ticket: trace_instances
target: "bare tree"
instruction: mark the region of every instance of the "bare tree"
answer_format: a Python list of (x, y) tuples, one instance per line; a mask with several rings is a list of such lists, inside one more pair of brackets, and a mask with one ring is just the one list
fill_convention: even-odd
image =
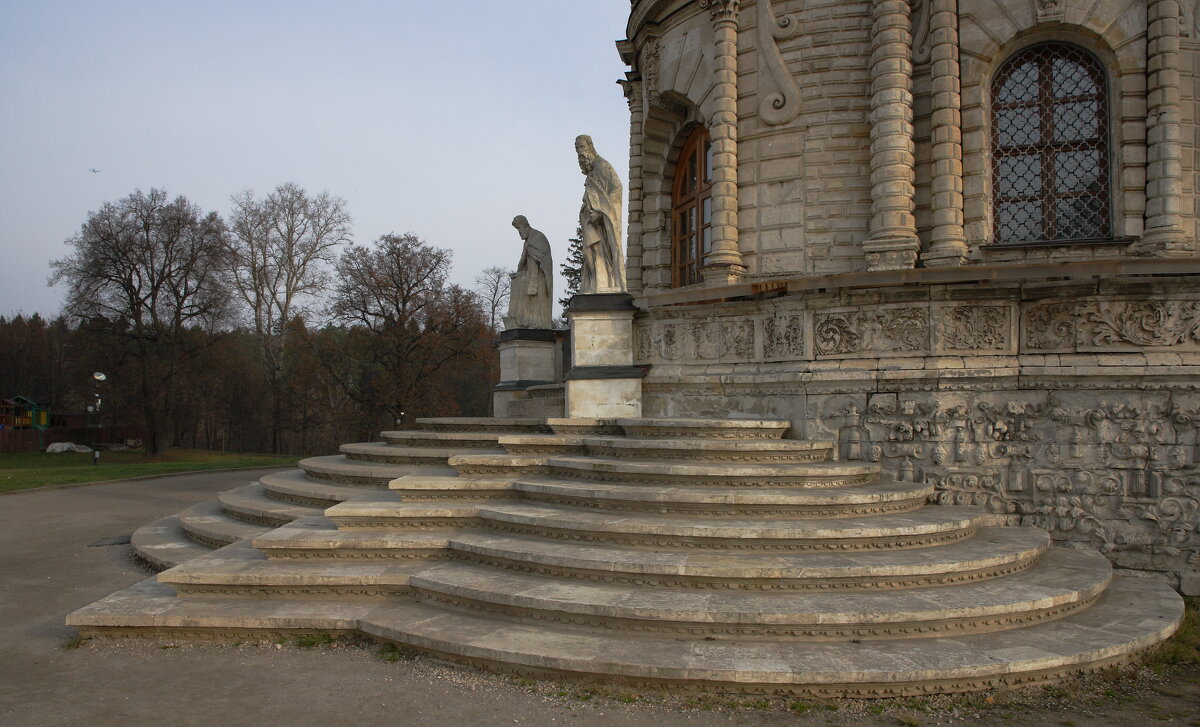
[(383, 407), (393, 421), (405, 409), (410, 413), (434, 406), (446, 393), (430, 390), (430, 384), (456, 360), (472, 357), (491, 348), (483, 313), (474, 293), (446, 283), (452, 252), (426, 244), (412, 234), (394, 235), (383, 235), (373, 248), (351, 245), (337, 263), (338, 283), (330, 310), (336, 318), (370, 335), (353, 337), (350, 346), (359, 352), (354, 396), (360, 403)]
[(498, 266), (493, 266), (484, 269), (475, 279), (474, 293), (478, 296), (488, 318), (489, 327), (494, 331), (499, 330), (502, 324), (502, 318), (506, 311), (511, 287), (512, 270)]
[(223, 320), (229, 298), (224, 223), (215, 212), (206, 214), (182, 196), (170, 202), (166, 191), (152, 188), (148, 194), (137, 190), (128, 197), (89, 214), (79, 233), (66, 241), (75, 251), (52, 263), (51, 283), (65, 282), (68, 286), (67, 310), (70, 316), (102, 326), (133, 360), (140, 387), (140, 399), (149, 436), (148, 449), (156, 454), (168, 447), (177, 399), (176, 392), (185, 358), (191, 353), (189, 340), (210, 338), (187, 336), (190, 329), (212, 330)]
[(233, 209), (230, 218), (230, 266), (236, 289), (249, 310), (260, 346), (261, 363), (271, 394), (271, 439), (273, 451), (281, 451), (284, 413), (284, 368), (287, 354), (289, 324), (297, 316), (306, 317), (318, 296), (329, 285), (329, 268), (339, 246), (349, 240), (351, 220), (344, 201), (325, 192), (313, 197), (295, 183), (284, 183), (261, 200), (248, 190), (232, 196)]

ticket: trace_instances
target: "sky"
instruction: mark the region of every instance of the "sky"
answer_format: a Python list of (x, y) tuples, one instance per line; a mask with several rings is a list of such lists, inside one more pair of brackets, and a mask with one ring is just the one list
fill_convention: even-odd
[(88, 214), (139, 189), (162, 188), (227, 217), (231, 195), (248, 188), (261, 197), (283, 182), (294, 182), (313, 193), (327, 191), (346, 200), (357, 244), (368, 244), (387, 232), (409, 233), (455, 253), (451, 280), (471, 288), (475, 276), (488, 266), (515, 267), (522, 247), (510, 219), (522, 213), (551, 240), (557, 268), (576, 227), (583, 181), (572, 144), (577, 133), (591, 133), (599, 151), (627, 181), (629, 111), (617, 81), (626, 70), (613, 44), (624, 36), (629, 0), (238, 0), (89, 0), (0, 0), (0, 315), (61, 312), (64, 290), (47, 285), (50, 261), (63, 257)]

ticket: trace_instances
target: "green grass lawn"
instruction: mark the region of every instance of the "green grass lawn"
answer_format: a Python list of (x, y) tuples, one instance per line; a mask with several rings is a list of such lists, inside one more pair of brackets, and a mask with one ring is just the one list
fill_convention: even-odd
[(138, 451), (101, 451), (100, 464), (93, 466), (91, 453), (0, 453), (0, 492), (28, 489), (54, 485), (83, 483), (159, 474), (244, 467), (279, 465), (283, 469), (293, 466), (299, 457), (289, 456), (226, 453), (203, 450), (171, 449), (157, 458)]

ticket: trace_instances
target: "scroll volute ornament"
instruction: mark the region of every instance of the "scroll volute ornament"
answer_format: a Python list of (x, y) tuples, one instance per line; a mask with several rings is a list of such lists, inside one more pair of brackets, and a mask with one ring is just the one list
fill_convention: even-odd
[(799, 32), (800, 24), (796, 18), (790, 15), (777, 18), (773, 11), (770, 0), (756, 0), (756, 40), (765, 73), (761, 73), (758, 80), (760, 93), (759, 116), (765, 124), (774, 125), (786, 124), (795, 118), (800, 109), (800, 90), (793, 76), (788, 69), (778, 46), (778, 41), (789, 39)]

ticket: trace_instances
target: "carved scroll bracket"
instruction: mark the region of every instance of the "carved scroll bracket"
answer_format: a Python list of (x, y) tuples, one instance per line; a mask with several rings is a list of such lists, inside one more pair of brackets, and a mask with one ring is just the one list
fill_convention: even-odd
[(780, 125), (790, 122), (800, 112), (800, 90), (794, 78), (788, 69), (778, 46), (778, 41), (792, 37), (800, 30), (800, 24), (796, 18), (790, 15), (776, 18), (770, 0), (757, 0), (756, 5), (756, 41), (761, 61), (767, 72), (759, 75), (759, 83), (761, 99), (758, 110), (760, 118), (767, 124)]

